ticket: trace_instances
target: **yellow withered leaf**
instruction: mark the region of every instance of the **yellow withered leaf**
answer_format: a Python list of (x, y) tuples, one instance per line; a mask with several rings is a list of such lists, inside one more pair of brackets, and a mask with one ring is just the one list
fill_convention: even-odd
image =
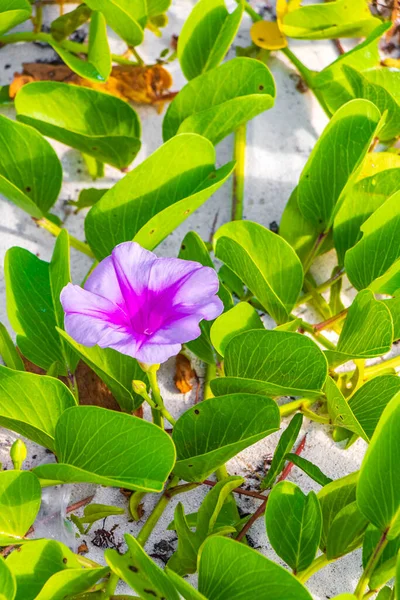
[(277, 22), (256, 21), (251, 28), (250, 33), (252, 41), (259, 47), (270, 50), (278, 50), (287, 46), (287, 39), (281, 31)]

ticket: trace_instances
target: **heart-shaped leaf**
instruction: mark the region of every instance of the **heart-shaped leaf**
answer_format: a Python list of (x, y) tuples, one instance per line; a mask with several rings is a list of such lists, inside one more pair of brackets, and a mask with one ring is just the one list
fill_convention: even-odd
[(226, 346), (232, 338), (241, 333), (248, 330), (259, 329), (264, 329), (263, 324), (256, 310), (251, 305), (246, 302), (239, 303), (216, 319), (211, 328), (210, 334), (212, 343), (214, 347), (221, 356), (224, 356)]
[[(378, 108), (367, 100), (352, 100), (337, 110), (322, 134), (314, 148), (302, 172), (297, 189), (297, 200), (299, 209), (305, 218), (315, 225), (316, 229), (320, 232), (325, 232), (331, 227), (333, 219), (339, 208), (342, 193), (350, 178), (356, 171), (368, 150), (377, 130), (381, 117)], [(338, 145), (342, 148), (342, 152), (337, 152)], [(351, 139), (352, 143), (347, 142)]]
[(201, 74), (214, 68), (222, 61), (236, 35), (243, 13), (243, 6), (241, 2), (231, 14), (227, 11), (224, 0), (200, 0), (194, 7), (189, 16), (184, 23), (179, 35), (178, 46), (178, 57), (183, 73), (188, 80), (195, 78)]
[[(32, 128), (0, 115), (0, 193), (9, 200), (33, 217), (39, 218), (49, 211), (55, 202), (61, 187), (62, 177), (61, 163), (51, 145), (37, 132)], [(24, 168), (20, 169), (23, 163)]]
[(256, 551), (244, 545), (220, 536), (212, 536), (205, 543), (200, 554), (199, 571), (199, 591), (209, 600), (241, 600), (259, 597), (260, 590), (268, 590), (268, 600), (311, 600), (311, 596), (307, 589), (288, 571)]
[(20, 89), (15, 100), (18, 120), (33, 126), (44, 135), (55, 139), (103, 162), (121, 169), (129, 165), (138, 153), (141, 145), (140, 139), (141, 127), (137, 113), (124, 101), (111, 95), (94, 90), (63, 83), (42, 81), (29, 84)]
[(302, 266), (295, 252), (285, 240), (259, 224), (247, 221), (236, 221), (223, 225), (214, 236), (215, 254), (221, 260), (242, 280), (261, 303), (278, 324), (286, 321), (299, 295), (303, 282), (303, 271)]
[(57, 424), (55, 440), (56, 454), (59, 462), (55, 464), (48, 464), (36, 467), (34, 471), (40, 479), (61, 481), (67, 483), (93, 483), (136, 490), (160, 492), (175, 463), (175, 448), (169, 436), (155, 425), (137, 417), (92, 406), (81, 406), (67, 409), (61, 416)]
[(398, 475), (398, 466), (400, 458), (400, 448), (398, 443), (400, 432), (400, 393), (397, 393), (386, 407), (376, 428), (362, 463), (357, 489), (357, 502), (361, 511), (370, 522), (383, 532), (387, 532), (387, 539), (393, 539), (400, 534), (400, 479)]
[(60, 381), (52, 377), (17, 371), (0, 366), (0, 425), (14, 431), (47, 448), (54, 450), (54, 440), (56, 424), (62, 413), (68, 408), (75, 406), (76, 402), (74, 397), (67, 387)]
[[(26, 471), (0, 471), (0, 546), (6, 546), (10, 544), (20, 544), (24, 542), (24, 537), (35, 520), (40, 508), (41, 500), (41, 487), (38, 479), (32, 472)], [(6, 564), (10, 567), (8, 560)]]
[(242, 124), (248, 121), (273, 106), (275, 95), (275, 87), (273, 78), (267, 67), (260, 61), (248, 58), (234, 58), (226, 63), (199, 76), (187, 83), (171, 103), (166, 113), (163, 123), (163, 136), (164, 142), (179, 133), (197, 133), (207, 138), (216, 144)]
[(88, 0), (84, 2), (93, 10), (101, 11), (105, 17), (108, 25), (130, 46), (136, 46), (141, 44), (143, 40), (143, 29), (146, 23), (147, 17), (147, 8), (145, 0), (135, 0), (135, 3), (130, 0)]
[(214, 394), (228, 393), (227, 390), (249, 392), (275, 396), (292, 395), (312, 397), (320, 395), (327, 376), (327, 363), (324, 355), (316, 344), (310, 339), (298, 333), (272, 330), (253, 330), (239, 335), (232, 339), (227, 346), (225, 352), (225, 377), (212, 380), (211, 386)]
[(393, 324), (390, 312), (386, 305), (381, 301), (375, 300), (374, 294), (369, 290), (359, 292), (350, 307), (338, 342), (336, 351), (327, 351), (326, 354), (330, 365), (335, 366), (352, 359), (364, 359), (377, 357), (390, 351), (393, 339)]
[(142, 597), (148, 597), (165, 598), (169, 600), (179, 600), (179, 596), (170, 580), (162, 570), (148, 556), (141, 546), (133, 536), (126, 533), (124, 537), (128, 548), (127, 552), (121, 555), (116, 550), (106, 550), (105, 555), (106, 562), (114, 573), (138, 593)]
[(315, 493), (311, 492), (306, 496), (297, 485), (291, 482), (282, 481), (273, 488), (269, 496), (265, 517), (267, 532), (270, 543), (279, 556), (296, 572), (306, 569), (314, 559), (320, 542), (322, 523), (322, 515), (318, 499)]
[(233, 169), (233, 164), (229, 163), (220, 169), (215, 169), (215, 149), (209, 141), (197, 135), (187, 134), (175, 137), (161, 147), (108, 191), (102, 198), (89, 212), (85, 221), (85, 233), (90, 246), (99, 260), (110, 254), (116, 244), (134, 239), (143, 246), (151, 250), (201, 205), (226, 181)]
[(340, 510), (334, 518), (330, 526), (327, 541), (326, 555), (328, 559), (336, 559), (352, 551), (361, 545), (368, 522), (364, 515), (360, 511), (356, 501), (348, 504)]
[(9, 569), (4, 559), (0, 555), (0, 598), (3, 600), (14, 600), (16, 593), (16, 582), (14, 576)]
[(26, 0), (9, 0), (1, 4), (0, 11), (0, 35), (11, 29), (29, 18), (31, 14), (32, 10), (30, 3)]
[(314, 4), (303, 6), (288, 12), (283, 19), (282, 29), (287, 36), (299, 39), (306, 39), (310, 40), (342, 38), (349, 37), (363, 37), (369, 34), (380, 23), (379, 19), (372, 16), (368, 6), (364, 0), (352, 0), (350, 4), (347, 0), (338, 0), (325, 4)]
[[(279, 409), (273, 400), (259, 396), (247, 394), (233, 394), (208, 400), (187, 410), (178, 420), (174, 428), (172, 438), (177, 448), (177, 461), (173, 472), (186, 481), (201, 481), (242, 450), (267, 436), (278, 429), (280, 421)], [(239, 420), (233, 418), (235, 414), (240, 414)]]
[(377, 209), (361, 227), (363, 234), (362, 239), (346, 253), (345, 262), (345, 267), (349, 278), (354, 287), (359, 290), (367, 287), (376, 293), (394, 294), (400, 286), (400, 247), (397, 234), (400, 222), (400, 192), (396, 192)]

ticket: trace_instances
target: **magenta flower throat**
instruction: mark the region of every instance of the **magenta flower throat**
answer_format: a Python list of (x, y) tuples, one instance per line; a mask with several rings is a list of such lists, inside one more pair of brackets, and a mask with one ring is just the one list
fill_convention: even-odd
[(153, 364), (161, 363), (179, 352), (183, 343), (196, 339), (201, 333), (199, 326), (201, 320), (213, 320), (223, 312), (223, 305), (217, 295), (219, 280), (215, 270), (195, 262), (172, 258), (160, 258), (133, 242), (126, 242), (115, 247), (110, 256), (101, 261), (87, 280), (83, 288), (70, 283), (62, 290), (60, 298), (65, 314), (65, 330), (77, 342), (86, 346), (98, 345), (103, 348), (111, 348), (135, 358), (142, 363)]

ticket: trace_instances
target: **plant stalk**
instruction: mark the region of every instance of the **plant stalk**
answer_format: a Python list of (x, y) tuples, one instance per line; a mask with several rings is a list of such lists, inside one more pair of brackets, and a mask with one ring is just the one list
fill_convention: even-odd
[[(62, 228), (57, 225), (45, 217), (41, 217), (40, 219), (33, 218), (37, 225), (38, 225), (56, 237), (58, 236), (62, 229)], [(70, 234), (68, 233), (69, 237), (70, 245), (74, 248), (88, 256), (93, 259), (95, 258), (93, 253), (88, 244), (79, 240)]]
[(109, 600), (113, 595), (115, 591), (119, 581), (119, 578), (115, 573), (111, 572), (108, 580), (106, 585), (104, 589), (104, 600)]
[(214, 397), (214, 396), (211, 390), (210, 384), (212, 380), (216, 377), (217, 372), (217, 368), (215, 364), (206, 364), (205, 373), (204, 385), (203, 394), (203, 400), (206, 400)]
[[(158, 426), (162, 426), (162, 420), (160, 423), (161, 416), (163, 417), (173, 426), (175, 425), (176, 421), (165, 407), (160, 391), (158, 384), (156, 371), (150, 370), (146, 372), (151, 390), (152, 390), (152, 395), (151, 399), (146, 393), (146, 400), (152, 408), (153, 418)], [(159, 417), (155, 414), (158, 413)]]
[(400, 366), (400, 355), (391, 358), (387, 360), (381, 362), (375, 365), (368, 366), (364, 368), (364, 379), (368, 379), (373, 377), (388, 369), (393, 369)]
[(388, 542), (389, 541), (387, 537), (390, 528), (384, 531), (368, 562), (366, 567), (360, 578), (355, 591), (354, 594), (358, 600), (362, 599), (367, 588), (371, 575), (377, 564)]
[(244, 198), (245, 170), (246, 137), (246, 124), (241, 124), (236, 130), (234, 134), (234, 159), (236, 163), (235, 169), (233, 175), (232, 202), (232, 220), (240, 220), (243, 218)]
[(322, 554), (314, 560), (308, 568), (301, 572), (297, 574), (298, 580), (303, 583), (305, 582), (312, 576), (321, 569), (330, 564), (333, 560), (327, 558), (326, 554)]
[(329, 329), (331, 325), (332, 325), (338, 321), (340, 321), (345, 318), (348, 312), (348, 309), (344, 309), (344, 310), (337, 314), (322, 322), (312, 326), (315, 333), (319, 332), (321, 330), (325, 329)]

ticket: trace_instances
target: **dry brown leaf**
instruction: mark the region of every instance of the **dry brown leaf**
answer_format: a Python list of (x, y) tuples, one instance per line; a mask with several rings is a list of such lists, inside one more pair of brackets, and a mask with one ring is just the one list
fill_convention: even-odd
[(169, 92), (172, 82), (172, 78), (169, 72), (161, 65), (147, 67), (123, 65), (114, 66), (107, 82), (102, 84), (90, 81), (79, 76), (72, 71), (65, 65), (53, 65), (38, 63), (23, 63), (23, 73), (15, 73), (13, 81), (10, 86), (9, 96), (13, 99), (22, 86), (34, 81), (51, 81), (62, 82), (89, 88), (118, 97), (123, 100), (141, 104), (155, 104), (170, 100), (175, 96), (175, 92)]
[(82, 542), (79, 546), (77, 552), (79, 555), (85, 554), (89, 552), (89, 549), (86, 543), (87, 542)]
[(178, 354), (176, 357), (176, 369), (174, 379), (175, 384), (178, 390), (182, 393), (186, 393), (192, 390), (193, 386), (193, 381), (198, 382), (198, 377), (196, 371), (192, 367), (190, 362), (187, 357), (182, 354)]

